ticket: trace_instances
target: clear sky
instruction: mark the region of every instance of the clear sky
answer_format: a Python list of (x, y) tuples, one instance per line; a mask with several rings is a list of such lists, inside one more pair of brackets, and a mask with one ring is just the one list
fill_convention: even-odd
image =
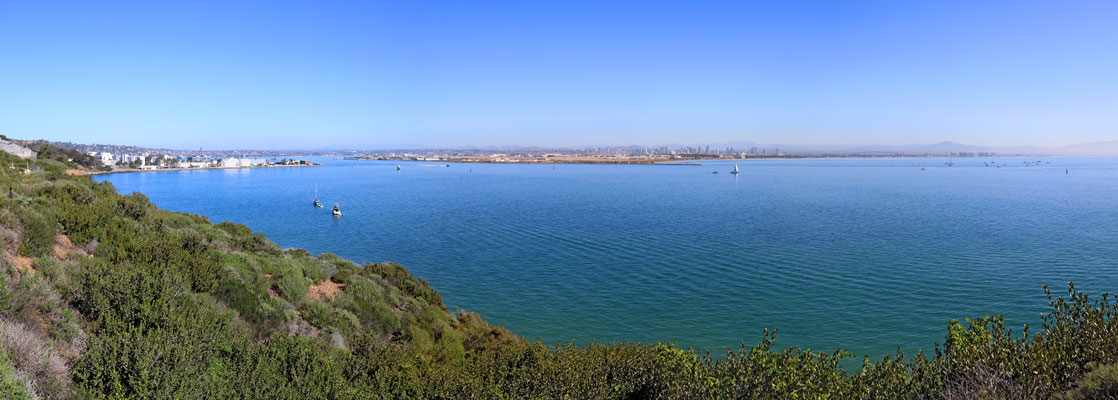
[(400, 1), (388, 2), (182, 1), (104, 2), (0, 1), (0, 133), (13, 137), (184, 148), (302, 148), (414, 144), (430, 146), (714, 143), (729, 141), (801, 144), (894, 144), (948, 141), (992, 145), (1058, 145), (1118, 139), (1118, 1), (774, 1), (753, 3), (745, 1)]

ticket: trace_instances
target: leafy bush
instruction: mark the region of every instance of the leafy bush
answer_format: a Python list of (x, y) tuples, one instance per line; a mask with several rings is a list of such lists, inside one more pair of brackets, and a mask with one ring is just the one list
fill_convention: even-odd
[(234, 247), (241, 250), (252, 253), (258, 253), (272, 255), (277, 255), (282, 254), (282, 250), (277, 246), (266, 239), (262, 234), (254, 233), (245, 225), (226, 221), (215, 225), (215, 227), (230, 234), (232, 238)]
[(0, 274), (0, 315), (7, 311), (11, 304), (11, 293), (4, 276)]
[(293, 304), (297, 304), (303, 301), (308, 292), (308, 284), (300, 272), (285, 275), (277, 281), (277, 287), (282, 297)]
[(297, 259), (296, 262), (301, 268), (302, 274), (313, 282), (320, 282), (329, 276), (326, 269), (321, 265), (312, 259)]
[(28, 400), (36, 398), (33, 390), (28, 380), (21, 371), (16, 370), (12, 364), (6, 350), (0, 345), (0, 398), (15, 400)]
[(1111, 399), (1118, 398), (1118, 364), (1109, 364), (1094, 368), (1075, 383), (1074, 388), (1065, 393), (1064, 398), (1068, 400)]
[(331, 280), (337, 283), (348, 284), (354, 275), (360, 271), (354, 266), (344, 266), (338, 268), (335, 273), (331, 276)]
[(396, 263), (389, 262), (385, 263), (376, 263), (367, 265), (362, 272), (363, 275), (379, 275), (409, 295), (425, 300), (427, 304), (442, 305), (442, 299), (440, 294), (429, 286), (428, 282), (424, 280), (415, 278), (402, 266)]
[(19, 217), (22, 229), (21, 242), (19, 250), (22, 255), (29, 257), (39, 257), (49, 254), (53, 248), (55, 231), (50, 221), (40, 213), (28, 210), (27, 212), (21, 213)]

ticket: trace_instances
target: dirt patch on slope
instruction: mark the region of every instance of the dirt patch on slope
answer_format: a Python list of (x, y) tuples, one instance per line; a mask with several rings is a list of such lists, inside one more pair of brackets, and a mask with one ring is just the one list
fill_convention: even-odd
[(83, 256), (88, 256), (82, 248), (74, 245), (66, 234), (59, 234), (56, 239), (56, 243), (53, 247), (53, 252), (56, 258), (63, 260), (68, 259), (70, 255), (77, 254)]
[(325, 279), (321, 283), (309, 286), (308, 298), (318, 301), (328, 301), (333, 299), (338, 292), (345, 290), (345, 284), (336, 283), (329, 279)]
[(19, 273), (24, 274), (33, 275), (35, 271), (32, 266), (33, 259), (13, 253), (8, 253), (9, 259), (16, 268)]

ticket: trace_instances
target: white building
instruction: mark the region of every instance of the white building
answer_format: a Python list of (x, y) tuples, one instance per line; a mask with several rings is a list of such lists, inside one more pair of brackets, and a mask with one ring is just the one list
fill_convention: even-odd
[(113, 154), (106, 152), (102, 152), (95, 155), (99, 161), (103, 164), (107, 166), (111, 166), (115, 164)]
[(234, 168), (249, 167), (257, 165), (261, 165), (265, 163), (265, 160), (261, 159), (239, 158), (227, 158), (222, 160), (220, 166), (223, 168)]

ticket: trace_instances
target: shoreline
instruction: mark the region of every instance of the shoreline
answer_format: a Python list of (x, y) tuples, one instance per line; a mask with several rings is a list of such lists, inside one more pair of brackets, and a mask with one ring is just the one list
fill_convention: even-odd
[[(386, 157), (382, 158), (368, 157), (336, 158), (341, 160), (364, 161), (426, 162), (445, 163), (510, 164), (563, 164), (574, 165), (578, 164), (593, 165), (683, 165), (702, 166), (704, 162), (717, 161), (732, 161), (739, 162), (785, 160), (831, 159), (919, 159), (952, 158), (949, 156), (892, 156), (884, 157), (846, 156), (780, 156), (733, 158), (697, 158), (675, 159), (645, 159), (641, 158), (627, 159), (613, 159), (589, 157), (537, 158), (539, 157), (521, 158), (504, 157), (500, 158), (484, 157), (444, 157), (437, 159), (407, 159), (400, 157)], [(998, 158), (1033, 157), (1014, 155), (1012, 156), (994, 156)], [(967, 158), (984, 159), (983, 157), (964, 157)], [(1048, 158), (1054, 156), (1038, 156)]]
[(360, 158), (342, 158), (342, 160), (357, 161), (380, 161), (413, 162), (453, 163), (472, 164), (557, 164), (576, 165), (580, 164), (587, 165), (666, 165), (701, 166), (703, 162), (712, 161), (740, 161), (813, 158), (811, 157), (764, 157), (740, 159), (724, 158), (695, 158), (670, 160), (662, 159), (610, 159), (574, 158), (543, 159), (537, 158), (490, 159), (469, 157), (453, 157), (434, 160), (391, 158), (380, 158), (362, 157)]
[(128, 173), (161, 172), (195, 171), (210, 170), (224, 170), (247, 169), (275, 168), (296, 167), (306, 167), (323, 166), (323, 164), (314, 164), (312, 165), (280, 165), (258, 166), (224, 167), (187, 168), (171, 168), (149, 169), (126, 169), (107, 171), (95, 171), (67, 170), (67, 173), (73, 175), (102, 175)]

